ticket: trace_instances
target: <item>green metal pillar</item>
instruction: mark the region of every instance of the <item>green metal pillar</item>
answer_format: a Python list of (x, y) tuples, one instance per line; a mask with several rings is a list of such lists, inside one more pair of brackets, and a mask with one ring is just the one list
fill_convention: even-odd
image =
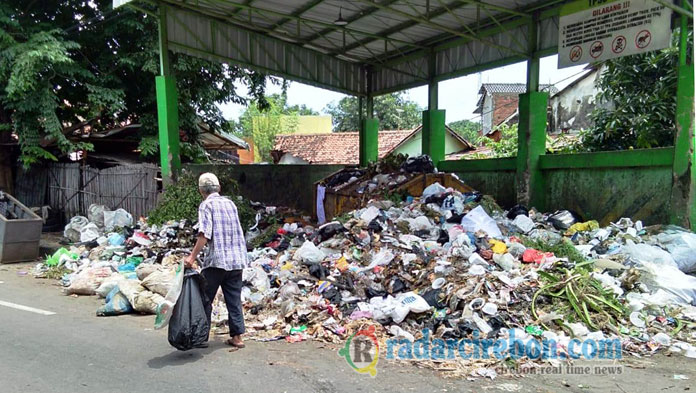
[(689, 28), (688, 17), (681, 15), (680, 20), (680, 46), (678, 73), (676, 120), (676, 130), (674, 148), (672, 189), (671, 194), (671, 205), (670, 219), (673, 224), (696, 230), (696, 135), (694, 125), (694, 64), (687, 64), (687, 40)]
[(181, 168), (179, 138), (179, 126), (176, 81), (174, 77), (170, 74), (168, 53), (166, 17), (166, 8), (160, 4), (159, 11), (159, 37), (160, 67), (161, 75), (156, 77), (157, 106), (160, 150), (160, 156), (162, 177), (165, 184), (170, 184), (174, 182)]
[(545, 207), (545, 184), (543, 175), (539, 165), (539, 157), (545, 154), (548, 93), (544, 92), (538, 92), (539, 70), (539, 57), (534, 55), (537, 40), (536, 29), (536, 17), (529, 26), (530, 35), (529, 59), (527, 65), (527, 93), (521, 94), (519, 98), (518, 151), (516, 161), (517, 165), (516, 174), (517, 199), (519, 203), (543, 211)]
[(429, 155), (436, 167), (440, 161), (444, 161), (445, 157), (445, 110), (438, 110), (438, 82), (434, 80), (435, 68), (435, 57), (432, 53), (429, 59), (429, 66), (430, 80), (428, 86), (428, 110), (423, 111), (422, 142), (422, 153)]
[(373, 117), (373, 98), (369, 95), (366, 99), (366, 117), (362, 119), (360, 123), (359, 142), (359, 163), (361, 167), (367, 166), (370, 162), (374, 162), (378, 160), (378, 137), (379, 123), (378, 119)]

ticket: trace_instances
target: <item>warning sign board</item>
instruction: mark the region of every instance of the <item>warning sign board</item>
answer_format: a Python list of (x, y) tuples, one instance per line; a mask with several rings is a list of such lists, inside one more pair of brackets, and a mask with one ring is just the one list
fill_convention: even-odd
[(661, 49), (670, 46), (671, 31), (670, 27), (671, 10), (651, 0), (610, 1), (604, 0), (580, 0), (565, 5), (560, 9), (558, 54), (560, 68)]

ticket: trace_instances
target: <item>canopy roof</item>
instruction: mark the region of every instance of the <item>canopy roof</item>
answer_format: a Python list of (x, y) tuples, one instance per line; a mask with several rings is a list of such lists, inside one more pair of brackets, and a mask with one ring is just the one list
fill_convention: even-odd
[[(557, 0), (534, 1), (530, 0), (466, 0), (462, 1), (440, 0), (135, 0), (141, 2), (165, 6), (169, 48), (175, 51), (237, 64), (328, 89), (355, 95), (377, 95), (427, 84), (429, 80), (438, 81), (525, 60), (530, 57), (530, 47), (539, 55), (553, 54), (557, 50), (559, 6), (569, 1)], [(530, 35), (537, 35), (536, 46), (529, 45)], [(346, 25), (336, 24), (339, 17)]]

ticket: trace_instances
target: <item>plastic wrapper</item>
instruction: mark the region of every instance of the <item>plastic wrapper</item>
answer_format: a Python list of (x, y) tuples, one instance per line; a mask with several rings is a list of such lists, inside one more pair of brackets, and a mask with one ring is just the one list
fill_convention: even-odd
[(123, 209), (118, 209), (114, 211), (104, 211), (104, 225), (106, 230), (109, 231), (119, 227), (124, 227), (133, 225), (133, 219), (132, 215)]
[(173, 311), (174, 305), (176, 304), (182, 290), (185, 269), (184, 268), (183, 259), (177, 267), (169, 289), (164, 298), (157, 308), (154, 329), (160, 329), (168, 325), (170, 319)]
[(89, 222), (87, 218), (83, 216), (74, 216), (66, 226), (64, 230), (64, 236), (72, 242), (80, 242), (80, 235), (82, 228), (86, 226)]
[(90, 242), (96, 240), (101, 234), (100, 230), (95, 223), (89, 223), (80, 230), (80, 242)]
[(309, 263), (318, 263), (322, 261), (325, 257), (324, 253), (316, 247), (313, 243), (309, 241), (305, 241), (301, 247), (295, 251), (294, 260), (300, 260)]
[(114, 316), (132, 313), (133, 309), (127, 298), (119, 291), (118, 287), (114, 287), (106, 296), (106, 304), (96, 310), (96, 316)]
[(480, 230), (485, 232), (490, 236), (496, 238), (503, 238), (502, 234), (497, 224), (485, 211), (482, 206), (479, 205), (468, 213), (462, 218), (461, 225), (466, 231), (472, 232), (476, 232)]
[(108, 209), (103, 205), (95, 204), (91, 204), (88, 209), (88, 218), (90, 222), (95, 224), (97, 227), (102, 228), (104, 227), (104, 212)]

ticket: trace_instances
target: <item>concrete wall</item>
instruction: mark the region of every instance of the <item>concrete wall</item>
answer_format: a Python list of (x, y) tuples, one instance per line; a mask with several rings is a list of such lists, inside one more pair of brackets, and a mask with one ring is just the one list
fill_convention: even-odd
[[(576, 211), (586, 219), (596, 219), (604, 226), (623, 217), (642, 220), (647, 225), (669, 223), (673, 148), (654, 149), (541, 156), (540, 163), (545, 185), (545, 211), (568, 209)], [(493, 196), (503, 208), (509, 208), (516, 203), (515, 158), (497, 159), (445, 161), (438, 166), (440, 170), (455, 173), (467, 184), (485, 194)]]
[[(239, 183), (241, 195), (251, 200), (278, 206), (285, 206), (299, 209), (309, 214), (313, 213), (314, 203), (314, 182), (322, 179), (330, 174), (344, 168), (340, 165), (229, 165), (225, 167), (232, 171), (233, 176)], [(198, 173), (208, 171), (215, 165), (186, 165), (185, 169)]]

